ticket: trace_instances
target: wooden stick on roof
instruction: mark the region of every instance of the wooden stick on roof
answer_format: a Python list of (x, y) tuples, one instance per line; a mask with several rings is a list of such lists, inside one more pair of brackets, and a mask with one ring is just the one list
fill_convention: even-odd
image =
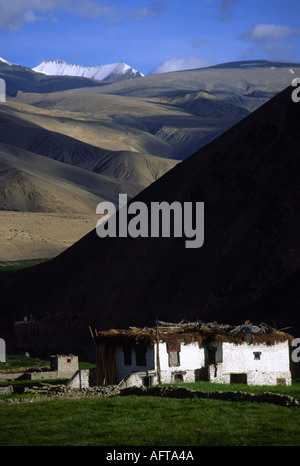
[(161, 377), (160, 364), (159, 347), (159, 334), (158, 323), (158, 319), (156, 322), (156, 337), (157, 355), (157, 367), (158, 379), (158, 383), (161, 384)]

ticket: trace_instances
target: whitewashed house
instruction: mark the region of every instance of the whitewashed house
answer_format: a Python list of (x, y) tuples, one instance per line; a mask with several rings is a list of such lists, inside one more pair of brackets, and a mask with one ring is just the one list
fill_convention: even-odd
[(294, 337), (286, 333), (274, 329), (264, 324), (256, 326), (248, 322), (240, 326), (220, 325), (216, 323), (189, 323), (171, 324), (158, 321), (156, 327), (150, 328), (139, 328), (131, 327), (127, 330), (108, 330), (99, 332), (95, 331), (93, 335), (96, 351), (96, 385), (118, 384), (122, 380), (126, 381), (127, 386), (154, 385), (159, 383), (190, 382), (202, 380), (221, 383), (243, 383), (251, 385), (262, 385), (291, 384), (290, 357), (290, 343)]

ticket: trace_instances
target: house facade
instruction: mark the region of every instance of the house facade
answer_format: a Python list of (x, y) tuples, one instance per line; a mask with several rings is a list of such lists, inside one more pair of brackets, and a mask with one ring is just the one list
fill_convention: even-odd
[(139, 329), (133, 327), (126, 330), (113, 330), (96, 333), (94, 340), (96, 344), (96, 369), (99, 385), (112, 384), (117, 384), (122, 380), (126, 381), (127, 386), (154, 385), (159, 383), (190, 382), (202, 380), (220, 383), (243, 383), (251, 385), (264, 385), (291, 384), (290, 358), (290, 343), (294, 337), (286, 333), (277, 331), (266, 325), (255, 326), (248, 322), (240, 326), (235, 326), (201, 323), (173, 324), (158, 322), (156, 327)]

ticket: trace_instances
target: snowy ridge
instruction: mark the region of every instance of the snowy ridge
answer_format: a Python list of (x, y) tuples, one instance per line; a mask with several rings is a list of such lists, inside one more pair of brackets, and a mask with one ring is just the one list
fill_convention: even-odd
[(4, 59), (0, 57), (0, 62), (4, 63), (10, 66), (14, 65), (13, 64)]
[(65, 76), (70, 76), (83, 77), (101, 81), (106, 80), (116, 81), (126, 77), (127, 79), (144, 76), (141, 73), (123, 62), (97, 66), (82, 66), (73, 64), (60, 60), (48, 60), (43, 62), (32, 70), (34, 71), (48, 75)]

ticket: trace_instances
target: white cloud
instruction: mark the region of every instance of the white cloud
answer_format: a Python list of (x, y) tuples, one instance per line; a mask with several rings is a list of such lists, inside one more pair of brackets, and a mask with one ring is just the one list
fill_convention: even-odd
[[(31, 23), (40, 20), (49, 19), (48, 15), (54, 11), (59, 9), (63, 9), (70, 12), (77, 12), (88, 18), (96, 18), (102, 16), (107, 16), (111, 22), (118, 22), (128, 17), (138, 21), (157, 16), (163, 16), (163, 5), (161, 1), (153, 0), (149, 3), (137, 9), (118, 8), (112, 5), (105, 6), (98, 0), (10, 0), (0, 0), (0, 29), (16, 30), (26, 23)], [(51, 19), (54, 18), (52, 14)]]
[(300, 33), (300, 29), (294, 29), (288, 26), (283, 25), (267, 24), (258, 24), (253, 28), (240, 35), (238, 38), (245, 41), (252, 42), (259, 42), (272, 40), (276, 40), (293, 35)]
[(164, 73), (169, 72), (179, 71), (193, 69), (201, 68), (213, 65), (213, 62), (196, 56), (191, 56), (189, 57), (177, 58), (173, 57), (164, 61), (160, 64), (153, 70), (152, 74)]
[(291, 60), (296, 57), (296, 53), (293, 44), (286, 39), (292, 36), (300, 34), (300, 28), (292, 28), (286, 25), (264, 24), (259, 24), (239, 36), (238, 39), (253, 44), (250, 48), (244, 52), (243, 57), (253, 57), (253, 56), (271, 60)]
[(113, 7), (105, 7), (100, 5), (93, 0), (87, 0), (83, 2), (79, 0), (0, 0), (0, 28), (11, 30), (17, 30), (23, 23), (31, 23), (45, 18), (44, 15), (56, 9), (60, 8), (72, 11), (76, 11), (87, 16), (92, 17), (107, 15), (111, 15), (115, 12)]

